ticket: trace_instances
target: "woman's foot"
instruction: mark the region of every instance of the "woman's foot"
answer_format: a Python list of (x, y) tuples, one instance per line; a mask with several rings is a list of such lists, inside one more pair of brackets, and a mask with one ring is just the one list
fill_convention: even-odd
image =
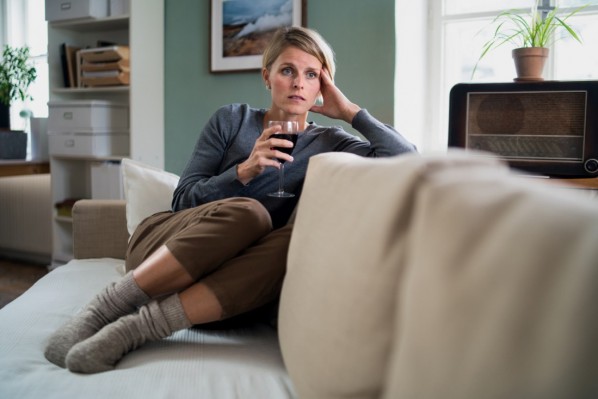
[(135, 312), (139, 306), (147, 303), (150, 299), (139, 287), (133, 277), (133, 273), (129, 272), (119, 281), (108, 286), (99, 294), (78, 314), (54, 333), (49, 339), (44, 352), (45, 357), (51, 362), (61, 367), (66, 367), (65, 359), (70, 349), (78, 343), (92, 336), (106, 325), (125, 315)]
[(66, 359), (66, 365), (70, 371), (81, 373), (95, 373), (114, 369), (119, 360), (127, 353), (139, 347), (149, 341), (155, 341), (169, 336), (176, 331), (188, 328), (192, 325), (188, 319), (181, 304), (178, 294), (174, 294), (160, 302), (152, 301), (139, 309), (138, 313), (125, 316), (112, 323), (107, 325), (91, 337), (75, 345), (68, 353)]

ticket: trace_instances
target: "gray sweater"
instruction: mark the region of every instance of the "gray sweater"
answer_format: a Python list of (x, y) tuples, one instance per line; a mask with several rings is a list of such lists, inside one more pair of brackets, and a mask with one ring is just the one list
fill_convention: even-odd
[(352, 126), (369, 141), (364, 141), (338, 127), (324, 127), (310, 123), (304, 132), (300, 133), (292, 154), (294, 162), (285, 164), (285, 190), (297, 194), (294, 198), (285, 199), (268, 197), (266, 193), (278, 191), (278, 169), (269, 168), (246, 185), (237, 180), (236, 165), (246, 160), (250, 154), (257, 139), (263, 131), (263, 120), (267, 110), (251, 108), (248, 104), (231, 104), (218, 109), (205, 126), (196, 144), (192, 155), (181, 177), (173, 196), (172, 209), (176, 211), (193, 207), (216, 200), (232, 197), (249, 197), (260, 201), (270, 213), (275, 228), (285, 224), (299, 199), (309, 159), (313, 155), (326, 152), (348, 152), (367, 157), (386, 157), (408, 152), (415, 152), (416, 148), (391, 127), (380, 122), (363, 109), (353, 119)]

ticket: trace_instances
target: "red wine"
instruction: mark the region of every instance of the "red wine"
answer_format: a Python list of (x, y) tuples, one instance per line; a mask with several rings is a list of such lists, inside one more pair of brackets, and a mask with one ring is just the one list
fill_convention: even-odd
[[(298, 134), (279, 133), (275, 133), (270, 136), (270, 137), (280, 139), (288, 140), (292, 142), (293, 142), (293, 147), (290, 148), (286, 147), (273, 147), (276, 149), (289, 155), (291, 155), (298, 138)], [(280, 164), (285, 162), (285, 160), (283, 159), (279, 159)]]

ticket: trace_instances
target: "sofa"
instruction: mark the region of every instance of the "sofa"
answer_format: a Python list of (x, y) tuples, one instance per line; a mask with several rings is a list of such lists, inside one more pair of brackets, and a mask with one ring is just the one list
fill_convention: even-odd
[(455, 152), (439, 155), (408, 155), (382, 159), (367, 159), (348, 154), (324, 154), (312, 157), (298, 207), (278, 313), (277, 329), (264, 321), (249, 321), (235, 325), (197, 326), (128, 354), (113, 371), (90, 375), (75, 374), (47, 362), (42, 355), (46, 338), (87, 303), (98, 290), (123, 274), (123, 258), (129, 232), (145, 214), (166, 205), (163, 196), (176, 184), (177, 176), (132, 162), (123, 164), (126, 201), (82, 200), (74, 206), (74, 259), (45, 276), (23, 295), (0, 311), (0, 397), (5, 398), (121, 398), (201, 397), (206, 398), (594, 398), (598, 397), (598, 213), (598, 201), (582, 192), (544, 179), (524, 176), (485, 154)]
[[(0, 177), (0, 256), (42, 264), (50, 262), (52, 250), (52, 199), (49, 173), (29, 175)], [(36, 225), (33, 230), (30, 225)]]

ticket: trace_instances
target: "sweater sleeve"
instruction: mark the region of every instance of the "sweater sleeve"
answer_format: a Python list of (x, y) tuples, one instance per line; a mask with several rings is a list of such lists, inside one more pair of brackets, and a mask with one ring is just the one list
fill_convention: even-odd
[(357, 154), (369, 157), (384, 157), (397, 155), (410, 152), (417, 152), (417, 148), (392, 127), (379, 121), (371, 115), (366, 109), (362, 109), (355, 116), (352, 122), (352, 127), (362, 134), (369, 142), (364, 142), (360, 145), (356, 146), (355, 151), (351, 149), (345, 149), (344, 151), (357, 153)]
[(191, 157), (181, 177), (178, 185), (173, 194), (172, 209), (176, 211), (193, 207), (212, 201), (237, 195), (246, 187), (237, 179), (236, 165), (232, 165), (222, 170), (223, 157), (226, 153), (228, 143), (231, 137), (238, 133), (238, 128), (234, 122), (236, 118), (231, 117), (230, 108), (223, 107), (214, 114), (204, 128), (195, 146)]

